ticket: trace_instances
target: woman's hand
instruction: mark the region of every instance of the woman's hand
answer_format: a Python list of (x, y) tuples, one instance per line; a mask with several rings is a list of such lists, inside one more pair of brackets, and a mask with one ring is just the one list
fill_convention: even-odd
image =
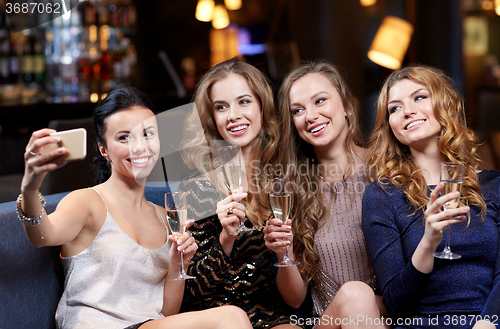
[(279, 261), (283, 260), (284, 254), (284, 248), (290, 246), (293, 240), (293, 236), (291, 230), (291, 219), (288, 219), (284, 225), (282, 221), (275, 218), (270, 218), (267, 222), (265, 227), (263, 231), (264, 235), (265, 244), (267, 248), (268, 248), (276, 253)]
[(243, 193), (243, 188), (239, 187), (238, 192), (230, 195), (221, 201), (217, 203), (217, 211), (218, 218), (223, 228), (223, 232), (228, 234), (234, 232), (238, 229), (240, 221), (244, 221), (246, 214), (246, 209), (244, 205), (238, 202), (247, 197), (247, 193)]
[(226, 255), (230, 255), (232, 250), (233, 245), (238, 235), (230, 235), (238, 229), (240, 221), (245, 221), (246, 209), (244, 205), (238, 202), (247, 197), (247, 193), (243, 193), (243, 187), (239, 187), (238, 192), (230, 195), (221, 201), (217, 203), (217, 211), (218, 218), (223, 228), (223, 229), (219, 236), (220, 243)]
[(444, 232), (449, 225), (455, 224), (464, 221), (466, 218), (465, 213), (469, 212), (469, 207), (464, 206), (453, 209), (449, 209), (442, 211), (444, 204), (460, 196), (460, 191), (452, 192), (440, 197), (439, 196), (444, 187), (444, 183), (440, 182), (434, 189), (431, 194), (428, 202), (426, 211), (424, 212), (425, 216), (425, 231), (423, 239), (424, 239), (429, 243), (429, 247), (435, 251), (438, 246), (442, 241)]
[(194, 220), (189, 220), (186, 225), (186, 230), (178, 240), (173, 234), (168, 236), (168, 239), (173, 242), (170, 251), (170, 262), (180, 263), (179, 255), (179, 251), (182, 252), (185, 269), (194, 255), (198, 247), (195, 240), (187, 229), (194, 224)]
[(45, 128), (34, 132), (31, 137), (26, 147), (24, 156), (25, 162), (25, 170), (21, 186), (21, 191), (38, 191), (47, 172), (57, 169), (65, 165), (67, 161), (53, 161), (62, 156), (68, 152), (64, 147), (57, 148), (43, 155), (40, 154), (40, 150), (43, 146), (60, 142), (60, 138), (50, 136), (50, 134), (57, 132), (52, 129)]
[(417, 270), (423, 273), (431, 273), (434, 263), (434, 258), (433, 254), (436, 250), (438, 246), (442, 241), (444, 232), (447, 226), (461, 222), (466, 219), (465, 213), (469, 212), (469, 207), (466, 206), (453, 209), (442, 210), (444, 204), (460, 196), (460, 192), (452, 192), (440, 197), (439, 196), (444, 187), (444, 183), (440, 182), (431, 193), (425, 213), (425, 230), (424, 235), (420, 241), (412, 257), (412, 263)]

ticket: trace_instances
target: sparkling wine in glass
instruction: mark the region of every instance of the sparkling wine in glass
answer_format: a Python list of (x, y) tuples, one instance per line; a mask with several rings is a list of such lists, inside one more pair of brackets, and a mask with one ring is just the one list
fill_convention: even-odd
[[(241, 151), (239, 145), (230, 145), (228, 146), (224, 146), (217, 149), (217, 156), (221, 164), (220, 166), (222, 174), (222, 178), (225, 185), (228, 189), (231, 194), (236, 193), (241, 185), (242, 176), (241, 163), (240, 156), (241, 158)], [(238, 229), (236, 231), (229, 233), (233, 236), (242, 232), (253, 231), (255, 228), (248, 228), (244, 225), (243, 221), (240, 220)]]
[(225, 185), (231, 193), (236, 193), (238, 189), (241, 185), (241, 166), (240, 164), (230, 163), (226, 163), (221, 166), (222, 176), (223, 174), (223, 180)]
[[(185, 201), (185, 196), (180, 192), (169, 192), (165, 194), (165, 203), (167, 214), (167, 221), (169, 229), (172, 235), (178, 240), (186, 230), (187, 218), (187, 211)], [(184, 269), (183, 259), (183, 255), (181, 251), (179, 251), (180, 266), (180, 270), (179, 275), (175, 278), (171, 279), (172, 281), (181, 280), (192, 279), (196, 277), (191, 276), (187, 275)]]
[[(285, 224), (289, 217), (291, 209), (292, 195), (292, 191), (288, 188), (287, 184), (287, 180), (283, 178), (274, 178), (270, 183), (269, 195), (271, 207), (275, 218), (282, 221), (283, 224)], [(284, 256), (283, 260), (279, 262), (274, 264), (277, 267), (295, 266), (301, 263), (289, 258), (288, 246), (284, 246)]]
[[(441, 195), (444, 195), (457, 191), (461, 193), (465, 171), (464, 164), (460, 163), (445, 162), (441, 164), (441, 180), (444, 184), (444, 188)], [(438, 258), (452, 260), (461, 258), (461, 255), (452, 252), (450, 247), (451, 241), (451, 225), (448, 225), (446, 235), (446, 242), (445, 247), (442, 252), (435, 252), (433, 255)], [(458, 207), (460, 199), (460, 197), (458, 197), (445, 203), (443, 207), (445, 209), (453, 209)]]

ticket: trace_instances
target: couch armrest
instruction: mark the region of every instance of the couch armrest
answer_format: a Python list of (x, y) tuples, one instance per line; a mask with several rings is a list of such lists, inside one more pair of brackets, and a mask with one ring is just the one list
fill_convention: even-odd
[[(17, 218), (15, 202), (0, 203), (0, 303), (2, 311), (0, 313), (0, 328), (30, 329), (35, 328), (55, 328), (54, 314), (63, 289), (63, 271), (59, 256), (60, 248), (54, 247), (35, 248), (28, 239), (21, 224)], [(59, 201), (66, 193), (47, 196), (47, 212), (52, 212)]]

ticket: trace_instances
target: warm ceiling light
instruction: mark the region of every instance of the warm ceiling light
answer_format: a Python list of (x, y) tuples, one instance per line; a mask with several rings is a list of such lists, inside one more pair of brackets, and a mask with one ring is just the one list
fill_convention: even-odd
[(228, 10), (237, 10), (241, 8), (242, 4), (242, 0), (225, 0), (224, 2), (227, 9)]
[(408, 47), (413, 31), (413, 26), (405, 20), (392, 16), (386, 16), (383, 20), (381, 26), (380, 26), (368, 52), (368, 58), (375, 63), (384, 67), (395, 70), (401, 67), (403, 59)]
[(212, 24), (213, 28), (218, 29), (222, 29), (228, 26), (230, 22), (227, 11), (224, 5), (216, 5), (214, 9), (213, 19), (212, 20)]
[(208, 22), (212, 20), (215, 5), (214, 0), (198, 0), (198, 3), (197, 3), (195, 16), (197, 20), (204, 22)]
[(360, 0), (361, 5), (365, 7), (371, 6), (375, 4), (376, 4), (377, 0)]
[(500, 0), (495, 0), (495, 12), (499, 17), (500, 15)]
[(482, 2), (482, 8), (485, 10), (490, 10), (494, 9), (494, 5), (493, 1), (487, 0), (486, 0)]

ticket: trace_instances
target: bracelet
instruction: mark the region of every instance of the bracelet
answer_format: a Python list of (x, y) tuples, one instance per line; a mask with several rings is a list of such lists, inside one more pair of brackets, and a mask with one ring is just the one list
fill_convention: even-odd
[(22, 198), (22, 194), (19, 195), (16, 202), (17, 214), (19, 220), (24, 224), (28, 226), (36, 226), (40, 225), (40, 221), (43, 215), (44, 210), (46, 204), (46, 200), (45, 199), (41, 193), (38, 194), (42, 207), (42, 209), (39, 216), (35, 217), (29, 217), (25, 215), (22, 209), (21, 204)]

